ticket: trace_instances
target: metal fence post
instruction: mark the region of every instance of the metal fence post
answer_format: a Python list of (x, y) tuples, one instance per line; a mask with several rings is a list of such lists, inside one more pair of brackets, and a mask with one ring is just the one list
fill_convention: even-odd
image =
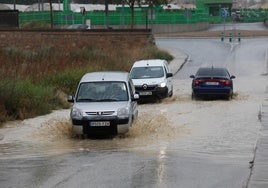
[(223, 43), (224, 39), (224, 32), (221, 32), (221, 40)]
[(241, 42), (241, 36), (239, 32), (238, 35), (238, 42)]
[(229, 36), (229, 42), (232, 42), (232, 33), (230, 33)]

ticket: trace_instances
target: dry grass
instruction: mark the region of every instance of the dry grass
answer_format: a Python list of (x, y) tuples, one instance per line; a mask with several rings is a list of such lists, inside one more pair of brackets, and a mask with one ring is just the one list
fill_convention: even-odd
[(84, 73), (93, 71), (106, 70), (114, 70), (129, 71), (135, 61), (142, 57), (147, 58), (172, 57), (167, 53), (159, 50), (152, 44), (145, 44), (144, 41), (136, 41), (134, 45), (126, 44), (119, 41), (107, 41), (100, 45), (93, 47), (78, 48), (75, 50), (66, 51), (64, 48), (55, 50), (53, 47), (43, 47), (40, 49), (28, 49), (11, 46), (9, 47), (0, 48), (0, 109), (1, 113), (0, 118), (0, 123), (12, 119), (22, 119), (45, 114), (54, 109), (62, 108), (66, 108), (66, 99), (62, 99), (64, 94), (74, 94), (77, 84)]

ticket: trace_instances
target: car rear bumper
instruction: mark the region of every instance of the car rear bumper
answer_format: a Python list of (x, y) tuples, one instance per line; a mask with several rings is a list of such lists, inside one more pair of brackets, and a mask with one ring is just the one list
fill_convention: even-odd
[(193, 88), (193, 94), (196, 96), (230, 96), (232, 93), (232, 89), (228, 88)]

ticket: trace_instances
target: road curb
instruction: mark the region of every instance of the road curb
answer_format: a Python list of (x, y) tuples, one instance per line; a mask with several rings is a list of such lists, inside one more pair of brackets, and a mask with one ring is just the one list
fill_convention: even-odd
[(268, 103), (264, 102), (261, 106), (261, 108), (259, 114), (259, 119), (261, 122), (261, 126), (260, 133), (261, 133), (256, 143), (254, 150), (254, 155), (253, 160), (249, 163), (251, 163), (251, 170), (249, 179), (246, 187), (249, 188), (264, 187), (268, 187), (268, 163), (267, 159), (268, 153)]
[(179, 57), (175, 57), (173, 61), (170, 62), (169, 66), (170, 70), (173, 74), (173, 75), (177, 74), (178, 71), (182, 69), (184, 65), (188, 60), (189, 56), (186, 54), (182, 52), (179, 53), (181, 54), (177, 56)]

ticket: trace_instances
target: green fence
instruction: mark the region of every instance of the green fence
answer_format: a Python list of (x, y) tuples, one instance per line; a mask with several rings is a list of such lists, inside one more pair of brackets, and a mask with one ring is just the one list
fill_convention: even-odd
[[(197, 23), (204, 22), (215, 23), (219, 23), (228, 22), (232, 21), (232, 17), (228, 16), (225, 20), (220, 17), (222, 16), (209, 16), (206, 10), (191, 9), (173, 10), (166, 10), (156, 9), (152, 14), (148, 13), (148, 9), (141, 9), (135, 11), (134, 18), (134, 25), (157, 24), (174, 24)], [(65, 25), (85, 23), (86, 20), (90, 20), (91, 26), (98, 25), (104, 25), (107, 23), (110, 25), (131, 25), (131, 15), (129, 10), (119, 9), (115, 11), (109, 11), (108, 21), (104, 11), (96, 11), (86, 12), (85, 16), (80, 13), (75, 13), (71, 12), (67, 13), (60, 11), (53, 11), (53, 25)], [(44, 11), (40, 12), (19, 12), (19, 23), (22, 24), (29, 22), (36, 21), (50, 23), (50, 11)], [(268, 17), (268, 9), (264, 10), (241, 10), (242, 22), (261, 22)]]
[[(131, 16), (130, 11), (124, 11), (121, 10), (117, 11), (109, 11), (108, 16), (108, 21), (104, 11), (96, 11), (86, 12), (85, 16), (80, 13), (75, 13), (71, 12), (69, 13), (65, 13), (61, 11), (53, 11), (53, 19), (54, 25), (67, 25), (74, 24), (85, 23), (86, 20), (90, 20), (91, 25), (104, 25), (107, 21), (111, 25), (117, 25), (124, 24), (129, 25), (131, 22)], [(150, 14), (145, 10), (135, 11), (134, 18), (134, 24), (137, 25), (150, 23), (151, 24), (181, 24), (188, 23), (207, 22), (209, 21), (208, 16), (205, 12), (196, 10), (188, 10), (164, 11), (162, 10), (156, 11), (152, 14)], [(25, 23), (34, 21), (45, 22), (50, 23), (50, 11), (43, 11), (41, 12), (20, 12), (19, 17), (19, 21), (21, 25)]]

